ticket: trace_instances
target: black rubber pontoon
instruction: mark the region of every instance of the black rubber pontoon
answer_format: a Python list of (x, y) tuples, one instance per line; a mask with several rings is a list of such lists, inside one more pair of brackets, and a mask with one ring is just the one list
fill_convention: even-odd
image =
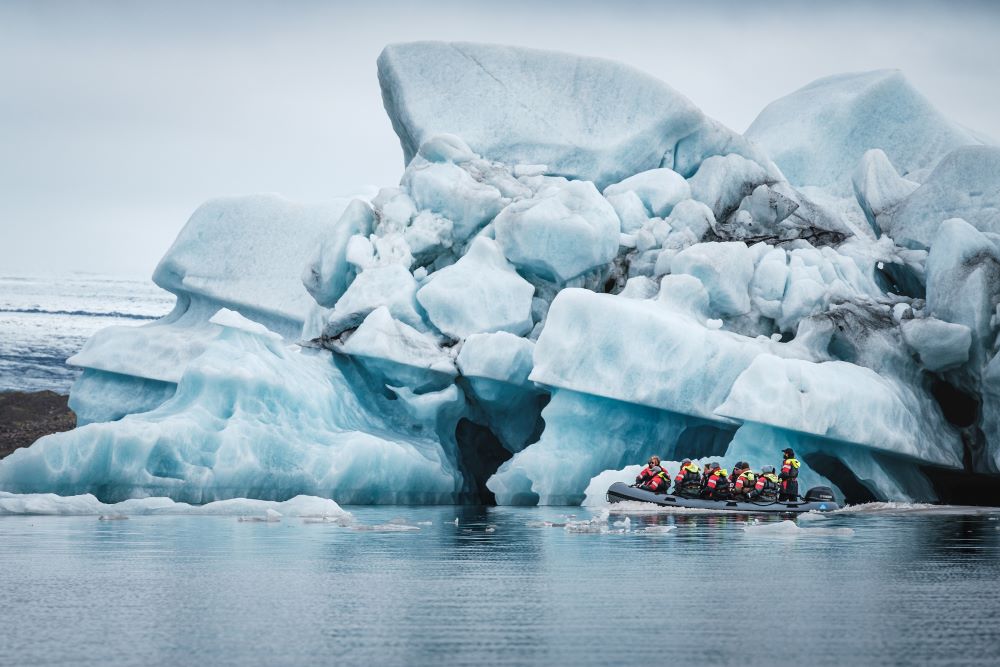
[(828, 487), (814, 487), (808, 491), (804, 500), (789, 502), (781, 502), (721, 500), (712, 500), (662, 494), (616, 482), (607, 491), (608, 502), (615, 503), (625, 501), (634, 501), (652, 503), (659, 506), (731, 511), (747, 513), (801, 513), (811, 511), (830, 511), (840, 508), (832, 492)]

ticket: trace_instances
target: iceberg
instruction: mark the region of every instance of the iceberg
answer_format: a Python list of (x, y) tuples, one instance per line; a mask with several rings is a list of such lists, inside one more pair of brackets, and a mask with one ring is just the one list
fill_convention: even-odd
[(197, 210), (159, 265), (153, 279), (178, 298), (171, 314), (146, 326), (101, 330), (69, 362), (84, 369), (70, 396), (79, 421), (74, 431), (50, 435), (0, 461), (0, 512), (65, 511), (115, 516), (177, 509), (178, 502), (217, 510), (221, 501), (293, 517), (295, 499), (308, 496), (336, 503), (431, 503), (574, 504), (599, 502), (605, 486), (654, 453), (676, 469), (680, 459), (777, 465), (781, 449), (792, 446), (802, 462), (801, 486), (829, 485), (847, 502), (947, 502), (950, 481), (1000, 470), (1000, 243), (996, 151), (945, 119), (895, 71), (828, 77), (769, 105), (743, 137), (708, 118), (680, 93), (638, 71), (608, 61), (513, 47), (422, 42), (385, 47), (378, 64), (385, 108), (403, 147), (405, 165), (398, 184), (318, 205), (301, 205), (271, 194), (214, 200)]
[(845, 196), (850, 192), (852, 175), (859, 161), (869, 149), (880, 149), (903, 175), (932, 167), (946, 154), (957, 147), (982, 144), (977, 137), (946, 118), (896, 70), (878, 70), (869, 72), (839, 74), (820, 79), (768, 105), (750, 125), (744, 136), (761, 147), (793, 185), (827, 187)]
[(546, 165), (548, 173), (593, 182), (601, 189), (634, 174), (666, 166), (688, 177), (707, 156), (736, 153), (755, 160), (766, 160), (764, 154), (747, 140), (704, 115), (692, 102), (661, 82), (641, 72), (612, 61), (516, 47), (468, 43), (418, 42), (386, 46), (377, 62), (384, 105), (402, 145), (405, 163), (409, 163), (424, 143), (436, 135), (450, 134), (462, 137), (474, 151), (487, 158), (509, 164)]

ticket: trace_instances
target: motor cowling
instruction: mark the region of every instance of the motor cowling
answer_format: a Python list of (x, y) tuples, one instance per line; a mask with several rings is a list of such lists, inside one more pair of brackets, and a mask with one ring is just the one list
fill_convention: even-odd
[(835, 497), (833, 491), (829, 487), (823, 486), (809, 488), (805, 496), (805, 502), (835, 502)]

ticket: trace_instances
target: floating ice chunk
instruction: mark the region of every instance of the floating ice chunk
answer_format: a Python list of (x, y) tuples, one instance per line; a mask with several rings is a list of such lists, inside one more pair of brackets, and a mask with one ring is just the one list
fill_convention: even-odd
[(642, 172), (629, 177), (604, 189), (603, 194), (609, 198), (629, 192), (635, 193), (648, 211), (655, 217), (666, 217), (678, 202), (690, 198), (691, 194), (691, 189), (686, 180), (679, 174), (671, 169), (659, 168)]
[(98, 517), (98, 520), (103, 521), (112, 521), (127, 520), (130, 518), (126, 515), (122, 514), (103, 514)]
[[(418, 388), (423, 387), (427, 381), (436, 382), (455, 376), (457, 372), (449, 355), (442, 351), (431, 337), (393, 318), (388, 309), (383, 306), (372, 311), (358, 328), (338, 349), (342, 353), (375, 361), (370, 367), (384, 374), (388, 384)], [(380, 361), (389, 362), (389, 365), (377, 363)], [(428, 377), (424, 377), (424, 372), (430, 373)], [(414, 369), (415, 373), (406, 369)]]
[(673, 167), (675, 147), (686, 177), (708, 155), (740, 153), (757, 158), (761, 151), (736, 133), (705, 117), (688, 99), (656, 79), (627, 66), (606, 60), (516, 47), (464, 43), (420, 42), (388, 45), (377, 60), (384, 105), (402, 145), (405, 163), (411, 162), (420, 144), (436, 134), (449, 133), (460, 136), (480, 155), (509, 164), (545, 164), (549, 173), (595, 182), (601, 188), (636, 173), (662, 166)]
[(927, 309), (931, 315), (947, 322), (964, 325), (971, 330), (973, 342), (970, 356), (979, 366), (985, 363), (985, 351), (993, 339), (992, 317), (995, 305), (1000, 299), (1000, 251), (987, 237), (963, 220), (951, 219), (941, 224), (927, 259)]
[(399, 264), (391, 264), (384, 266), (372, 267), (360, 273), (337, 302), (327, 321), (323, 335), (334, 337), (346, 330), (356, 328), (372, 311), (381, 306), (386, 307), (393, 318), (419, 330), (427, 330), (421, 314), (421, 309), (416, 299), (417, 283), (410, 272)]
[(765, 168), (753, 161), (735, 154), (711, 157), (703, 162), (696, 173), (688, 179), (691, 192), (691, 198), (704, 203), (713, 211), (715, 220), (721, 221), (738, 208), (743, 198), (757, 186), (774, 181)]
[(506, 203), (500, 191), (494, 186), (475, 180), (465, 169), (450, 162), (429, 162), (418, 157), (407, 167), (401, 183), (407, 189), (419, 209), (429, 210), (453, 221), (453, 235), (456, 241), (465, 240), (497, 215)]
[(746, 131), (746, 138), (759, 145), (777, 164), (786, 178), (794, 185), (833, 186), (845, 196), (851, 192), (851, 173), (865, 152), (873, 148), (881, 148), (896, 167), (904, 173), (932, 165), (945, 154), (958, 146), (981, 143), (968, 132), (945, 118), (920, 93), (915, 90), (898, 70), (878, 70), (873, 72), (841, 74), (820, 79), (768, 105)]
[(991, 146), (968, 146), (951, 151), (938, 164), (922, 185), (901, 201), (892, 213), (880, 220), (883, 230), (901, 246), (925, 248), (930, 246), (942, 222), (951, 218), (962, 218), (981, 232), (1000, 233), (1000, 148)]
[(778, 522), (748, 524), (743, 528), (748, 535), (771, 537), (816, 537), (825, 536), (852, 537), (856, 532), (851, 528), (846, 527), (836, 528), (803, 528), (799, 526), (792, 520), (785, 520)]
[(464, 256), (455, 263), (433, 274), (416, 295), (417, 300), (426, 311), (429, 319), (441, 332), (453, 338), (462, 339), (472, 334), (505, 331), (519, 335), (527, 334), (532, 328), (531, 307), (535, 288), (517, 274), (493, 240), (477, 236)]
[(494, 221), (496, 239), (507, 258), (520, 267), (546, 278), (564, 282), (593, 268), (610, 263), (617, 254), (620, 229), (620, 222), (614, 210), (590, 182), (570, 181), (543, 189), (533, 198), (515, 202), (503, 210)]
[(35, 494), (19, 494), (0, 491), (0, 514), (35, 515), (97, 515), (126, 518), (130, 515), (204, 515), (251, 516), (272, 511), (280, 515), (299, 517), (327, 517), (351, 520), (351, 513), (344, 511), (334, 500), (312, 496), (299, 495), (282, 502), (236, 498), (196, 505), (178, 502), (166, 497), (150, 497), (130, 499), (115, 503), (103, 503), (91, 494), (64, 496), (51, 493)]
[(901, 330), (903, 338), (907, 345), (919, 355), (922, 365), (931, 371), (937, 372), (958, 366), (968, 361), (972, 337), (970, 329), (966, 325), (948, 323), (932, 318), (910, 319), (901, 322)]
[[(325, 307), (332, 307), (344, 292), (353, 277), (353, 273), (348, 264), (348, 245), (353, 235), (366, 236), (371, 233), (374, 223), (374, 215), (370, 205), (362, 200), (354, 199), (344, 210), (342, 215), (333, 224), (328, 224), (319, 243), (312, 242), (313, 255), (302, 274), (302, 283), (316, 302)], [(269, 255), (270, 249), (265, 247), (258, 250), (264, 256)]]
[(263, 516), (242, 516), (238, 518), (238, 521), (243, 522), (253, 522), (274, 523), (281, 522), (282, 514), (272, 509), (267, 509)]
[(919, 183), (900, 177), (883, 150), (875, 148), (865, 152), (852, 176), (852, 183), (856, 198), (875, 234), (882, 232), (877, 217), (889, 212), (918, 187)]
[(751, 307), (748, 286), (754, 274), (754, 263), (752, 254), (743, 242), (710, 242), (692, 246), (678, 253), (671, 261), (671, 270), (673, 274), (687, 274), (698, 278), (708, 291), (711, 307), (714, 312), (725, 317), (740, 315), (749, 312)]

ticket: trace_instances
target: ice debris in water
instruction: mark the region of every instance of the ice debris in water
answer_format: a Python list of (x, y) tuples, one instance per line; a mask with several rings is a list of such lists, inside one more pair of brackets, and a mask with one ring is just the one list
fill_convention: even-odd
[(279, 516), (333, 518), (340, 520), (350, 520), (353, 516), (332, 500), (316, 497), (300, 496), (281, 502), (236, 498), (197, 505), (176, 502), (169, 498), (163, 497), (131, 499), (116, 503), (101, 503), (94, 495), (63, 496), (52, 494), (16, 494), (0, 491), (0, 515), (91, 515), (117, 517), (132, 515), (155, 515), (264, 516), (272, 514)]
[[(268, 194), (212, 200), (197, 209), (155, 271), (154, 281), (178, 297), (172, 314), (142, 327), (112, 327), (96, 334), (70, 362), (84, 369), (69, 398), (80, 427), (44, 438), (0, 461), (0, 490), (24, 494), (57, 493), (91, 500), (59, 501), (37, 495), (0, 497), (0, 512), (147, 513), (181, 511), (177, 501), (212, 507), (238, 496), (277, 499), (306, 495), (350, 503), (603, 504), (609, 482), (635, 478), (631, 467), (657, 453), (675, 475), (681, 458), (769, 465), (786, 446), (801, 460), (800, 489), (826, 484), (847, 500), (937, 501), (927, 469), (991, 472), (1000, 464), (1000, 245), (1000, 190), (996, 176), (1000, 150), (946, 119), (895, 70), (827, 77), (768, 105), (743, 137), (706, 116), (680, 93), (632, 68), (605, 60), (513, 47), (422, 42), (387, 46), (377, 64), (385, 108), (402, 144), (405, 168), (398, 184), (318, 205), (302, 205)], [(961, 420), (939, 402), (943, 395), (982, 407)], [(280, 502), (231, 512), (258, 517), (269, 508), (286, 516), (302, 516)], [(623, 530), (603, 523), (568, 519), (567, 531)], [(340, 521), (337, 504), (306, 513)], [(963, 436), (971, 428), (983, 435), (970, 450)]]
[(789, 520), (784, 520), (779, 522), (758, 523), (748, 524), (743, 528), (747, 534), (756, 536), (777, 537), (811, 537), (828, 536), (849, 537), (854, 535), (855, 531), (851, 528), (844, 527), (838, 528), (803, 528), (797, 525), (795, 521)]
[(242, 516), (238, 518), (238, 521), (243, 522), (254, 522), (273, 523), (277, 523), (281, 521), (282, 515), (278, 512), (272, 509), (267, 509), (263, 515), (264, 516)]

